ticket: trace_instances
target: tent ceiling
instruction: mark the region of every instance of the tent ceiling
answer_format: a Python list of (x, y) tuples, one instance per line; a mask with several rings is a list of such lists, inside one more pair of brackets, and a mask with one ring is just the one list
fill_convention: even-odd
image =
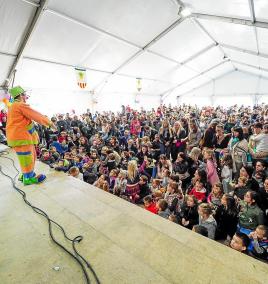
[(32, 6), (21, 1), (12, 0), (10, 1), (4, 0), (0, 0), (0, 51), (9, 53), (17, 55), (20, 45), (34, 15), (36, 8)]
[(255, 5), (254, 4), (255, 8), (255, 11), (256, 17), (258, 20), (262, 20), (267, 21), (268, 19), (268, 10), (267, 1), (265, 0), (256, 0), (254, 1)]
[(254, 28), (248, 26), (235, 24), (224, 22), (209, 20), (200, 19), (199, 21), (205, 28), (214, 38), (218, 43), (230, 44), (239, 47), (246, 47), (249, 49), (257, 52), (257, 45), (254, 30)]
[(220, 15), (237, 17), (250, 18), (250, 14), (249, 1), (247, 0), (228, 0), (218, 1), (215, 4), (215, 0), (205, 0), (207, 1), (201, 0), (203, 1), (197, 0), (185, 0), (187, 1), (183, 1), (183, 2), (191, 5), (197, 13), (198, 12), (203, 13)]
[[(124, 91), (136, 77), (143, 78), (143, 92), (152, 95), (166, 95), (181, 87), (190, 88), (223, 75), (236, 68), (257, 75), (267, 73), (268, 65), (268, 2), (264, 0), (217, 0), (217, 6), (214, 0), (184, 0), (185, 5), (189, 5), (193, 11), (192, 17), (182, 20), (178, 15), (178, 6), (175, 0), (64, 0), (48, 0), (47, 5), (22, 52), (22, 61), (16, 66), (18, 70), (16, 80), (32, 86), (56, 85), (74, 79), (73, 66), (89, 68), (90, 89), (96, 88), (115, 91), (116, 83)], [(0, 61), (1, 65), (0, 78), (1, 86), (8, 76), (15, 59), (12, 55), (19, 55), (27, 32), (39, 7), (43, 0), (0, 0)], [(23, 74), (27, 71), (34, 75), (40, 71), (40, 78), (33, 83)], [(76, 88), (74, 82), (65, 84), (71, 88)], [(134, 82), (128, 92), (135, 92)], [(260, 22), (255, 26), (254, 19)], [(55, 75), (51, 76), (53, 67)], [(63, 79), (58, 78), (62, 74)]]
[(49, 9), (54, 10), (69, 16), (87, 24), (91, 25), (127, 40), (143, 47), (167, 27), (177, 20), (177, 15), (172, 1), (162, 0), (107, 0), (103, 1), (93, 0), (65, 0), (63, 5), (62, 1), (56, 0), (51, 0), (49, 4)]
[(200, 32), (199, 28), (196, 25), (191, 19), (187, 19), (167, 34), (154, 44), (152, 46), (150, 49), (151, 50), (176, 60), (182, 62), (186, 60), (194, 54), (209, 46), (213, 43), (210, 38), (206, 35)]

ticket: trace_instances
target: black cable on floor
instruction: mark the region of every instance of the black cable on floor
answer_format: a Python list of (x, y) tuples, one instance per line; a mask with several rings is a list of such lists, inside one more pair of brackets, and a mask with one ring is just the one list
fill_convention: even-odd
[[(68, 237), (63, 227), (59, 224), (49, 217), (47, 213), (41, 209), (33, 205), (27, 200), (27, 196), (25, 192), (16, 186), (15, 181), (19, 173), (19, 171), (17, 168), (13, 159), (5, 156), (9, 153), (7, 152), (0, 153), (0, 157), (7, 159), (11, 161), (13, 166), (17, 173), (15, 177), (13, 178), (4, 172), (3, 171), (0, 165), (0, 173), (10, 179), (13, 187), (22, 197), (24, 201), (27, 205), (33, 209), (33, 211), (42, 216), (48, 221), (49, 230), (49, 234), (53, 242), (72, 257), (80, 266), (82, 270), (85, 277), (86, 283), (88, 284), (90, 283), (90, 279), (84, 265), (90, 270), (94, 277), (96, 283), (100, 284), (100, 281), (94, 270), (90, 264), (83, 256), (79, 254), (76, 248), (76, 244), (83, 240), (83, 236), (77, 236), (73, 239)], [(65, 238), (72, 243), (72, 246), (74, 253), (70, 251), (55, 239), (55, 235), (54, 237), (52, 227), (53, 224), (57, 226), (62, 232)]]

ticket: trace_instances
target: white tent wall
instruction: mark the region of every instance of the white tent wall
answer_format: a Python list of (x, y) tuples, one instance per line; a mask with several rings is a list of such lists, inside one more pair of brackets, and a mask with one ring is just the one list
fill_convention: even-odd
[(40, 89), (36, 88), (32, 89), (27, 87), (28, 92), (27, 92), (30, 96), (29, 101), (30, 105), (35, 109), (49, 116), (56, 114), (69, 112), (70, 114), (74, 110), (76, 114), (80, 114), (84, 113), (88, 109), (92, 110), (93, 106), (92, 101), (92, 97), (89, 91), (74, 91), (59, 89)]
[(115, 93), (104, 93), (99, 96), (97, 100), (97, 104), (93, 107), (95, 109), (93, 110), (104, 111), (117, 111), (121, 110), (121, 105), (128, 105), (133, 108), (139, 110), (142, 108), (146, 110), (150, 110), (159, 106), (160, 104), (160, 96), (155, 96), (140, 94), (139, 95), (131, 93), (119, 93), (113, 92)]
[(268, 79), (264, 77), (254, 75), (249, 73), (239, 71), (235, 71), (229, 73), (218, 79), (216, 79), (200, 86), (185, 92), (185, 88), (182, 87), (175, 90), (168, 96), (164, 99), (163, 103), (176, 105), (183, 103), (201, 106), (208, 105), (218, 106), (216, 105), (228, 106), (236, 104), (253, 105), (263, 103), (268, 104)]

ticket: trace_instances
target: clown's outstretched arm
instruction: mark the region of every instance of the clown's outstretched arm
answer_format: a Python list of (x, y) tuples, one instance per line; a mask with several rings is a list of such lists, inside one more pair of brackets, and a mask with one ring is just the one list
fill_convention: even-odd
[(53, 122), (48, 119), (48, 118), (37, 111), (33, 110), (28, 104), (22, 103), (20, 106), (20, 110), (24, 116), (31, 120), (32, 120), (46, 127), (50, 127), (50, 126), (54, 127), (54, 126)]

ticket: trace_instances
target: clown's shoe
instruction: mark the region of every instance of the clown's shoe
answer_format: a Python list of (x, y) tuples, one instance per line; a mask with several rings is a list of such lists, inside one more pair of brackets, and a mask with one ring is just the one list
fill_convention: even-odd
[[(20, 173), (18, 177), (18, 181), (23, 182), (24, 177), (23, 174), (24, 173)], [(33, 176), (34, 177), (37, 175), (34, 173)]]
[(23, 182), (23, 174), (21, 172), (18, 177), (18, 181)]
[(23, 178), (23, 184), (26, 185), (38, 184), (43, 182), (46, 178), (47, 177), (43, 174), (42, 174), (29, 178)]

